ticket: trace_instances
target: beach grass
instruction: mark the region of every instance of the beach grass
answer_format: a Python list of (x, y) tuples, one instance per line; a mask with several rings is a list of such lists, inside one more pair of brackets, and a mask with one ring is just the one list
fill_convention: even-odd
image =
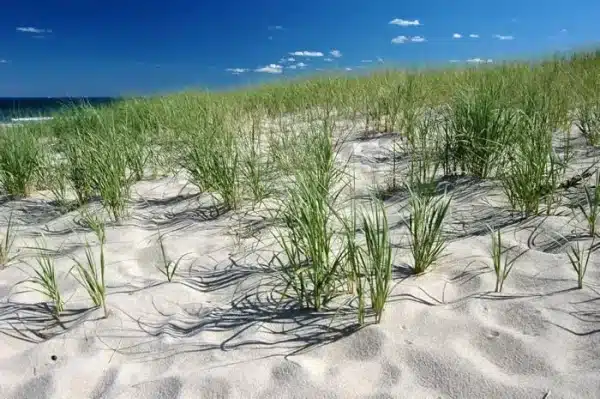
[[(439, 262), (446, 247), (445, 225), (453, 204), (452, 193), (439, 193), (439, 183), (443, 178), (467, 176), (487, 181), (499, 188), (509, 209), (528, 217), (552, 213), (558, 206), (572, 156), (569, 126), (575, 123), (592, 146), (600, 144), (599, 97), (595, 77), (600, 69), (600, 52), (591, 51), (534, 62), (508, 62), (503, 64), (426, 70), (384, 70), (361, 76), (334, 74), (228, 92), (185, 92), (161, 97), (130, 99), (101, 107), (79, 106), (62, 111), (52, 121), (5, 130), (0, 138), (0, 184), (5, 194), (23, 197), (47, 188), (60, 206), (69, 211), (68, 200), (72, 195), (81, 209), (97, 199), (115, 222), (127, 220), (133, 186), (152, 175), (181, 175), (203, 195), (208, 195), (233, 214), (249, 203), (254, 206), (272, 198), (279, 204), (272, 218), (280, 222), (274, 234), (279, 247), (278, 274), (283, 284), (282, 298), (294, 297), (300, 307), (321, 311), (345, 291), (359, 298), (359, 321), (363, 324), (368, 295), (378, 322), (391, 288), (392, 257), (388, 221), (389, 207), (369, 197), (373, 212), (358, 215), (352, 189), (355, 178), (346, 170), (350, 157), (341, 150), (344, 144), (393, 136), (391, 179), (388, 191), (407, 189), (408, 199), (407, 233), (415, 274), (423, 273)], [(103, 248), (106, 236), (104, 223), (84, 217), (100, 241), (100, 259), (97, 263), (90, 245), (86, 245), (86, 260), (75, 264), (76, 275), (95, 304), (106, 309), (105, 264)], [(500, 230), (492, 233), (493, 260), (499, 292), (513, 264), (502, 259)], [(581, 286), (590, 255), (578, 249), (568, 253)], [(587, 189), (589, 234), (596, 236), (597, 199)], [(160, 235), (164, 275), (171, 281), (181, 260), (169, 261)], [(561, 148), (554, 143), (556, 131), (565, 131)], [(407, 169), (398, 167), (406, 159)]]

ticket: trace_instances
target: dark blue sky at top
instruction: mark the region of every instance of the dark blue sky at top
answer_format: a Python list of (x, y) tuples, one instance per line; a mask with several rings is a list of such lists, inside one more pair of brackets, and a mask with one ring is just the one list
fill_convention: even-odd
[(364, 1), (352, 0), (291, 1), (279, 0), (238, 1), (146, 0), (5, 0), (0, 7), (0, 96), (102, 96), (162, 93), (195, 88), (217, 89), (332, 70), (340, 70), (354, 73), (381, 66), (450, 65), (450, 61), (469, 62), (536, 57), (592, 45), (600, 40), (600, 1), (596, 0), (507, 0), (499, 2), (479, 0)]

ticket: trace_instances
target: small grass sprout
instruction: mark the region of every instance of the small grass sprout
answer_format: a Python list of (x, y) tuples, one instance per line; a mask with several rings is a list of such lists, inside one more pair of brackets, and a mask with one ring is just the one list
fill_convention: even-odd
[(105, 241), (105, 229), (104, 224), (100, 223), (96, 226), (95, 232), (100, 243), (100, 255), (99, 264), (96, 260), (92, 248), (86, 239), (85, 252), (86, 259), (84, 263), (74, 258), (75, 264), (71, 270), (75, 269), (76, 273), (72, 273), (81, 286), (84, 287), (95, 306), (103, 308), (105, 318), (108, 317), (108, 313), (106, 301), (105, 269), (106, 269), (104, 249)]
[(15, 256), (12, 255), (12, 251), (15, 239), (15, 235), (13, 223), (13, 212), (9, 216), (7, 225), (6, 230), (4, 234), (0, 243), (0, 269), (6, 267), (11, 261), (15, 259)]
[(53, 313), (57, 318), (64, 310), (64, 301), (61, 294), (57, 279), (54, 259), (43, 241), (37, 244), (38, 253), (36, 259), (37, 267), (31, 267), (34, 271), (34, 276), (29, 280), (34, 286), (33, 290), (40, 293), (49, 299), (53, 305)]
[(600, 171), (596, 171), (595, 176), (595, 183), (593, 188), (587, 185), (584, 186), (585, 197), (586, 201), (585, 204), (578, 204), (579, 209), (585, 218), (588, 225), (588, 230), (591, 237), (595, 237), (598, 219), (600, 215)]
[(159, 230), (158, 237), (158, 241), (160, 249), (162, 267), (159, 268), (159, 271), (167, 278), (168, 282), (172, 282), (172, 280), (180, 264), (183, 259), (187, 254), (182, 255), (175, 261), (170, 260), (167, 254), (166, 249), (164, 242), (164, 234), (161, 234)]
[(492, 243), (491, 252), (492, 262), (496, 278), (495, 292), (498, 293), (502, 292), (504, 283), (512, 270), (518, 258), (522, 256), (525, 252), (524, 251), (512, 258), (507, 257), (507, 252), (514, 248), (514, 247), (503, 249), (501, 232), (499, 229), (495, 231), (490, 227), (488, 226)]
[(578, 289), (583, 289), (583, 281), (587, 271), (591, 254), (593, 251), (595, 240), (595, 238), (592, 238), (592, 242), (588, 248), (582, 245), (578, 242), (573, 246), (571, 246), (567, 254), (569, 258), (570, 263), (577, 276), (577, 285)]

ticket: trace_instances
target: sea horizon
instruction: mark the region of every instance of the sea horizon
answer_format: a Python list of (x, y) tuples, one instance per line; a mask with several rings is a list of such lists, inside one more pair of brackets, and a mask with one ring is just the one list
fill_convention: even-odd
[(10, 123), (15, 121), (15, 119), (32, 118), (40, 118), (47, 117), (67, 107), (87, 104), (93, 106), (99, 106), (116, 102), (124, 97), (96, 97), (92, 96), (86, 97), (74, 97), (62, 96), (60, 97), (0, 97), (0, 123)]

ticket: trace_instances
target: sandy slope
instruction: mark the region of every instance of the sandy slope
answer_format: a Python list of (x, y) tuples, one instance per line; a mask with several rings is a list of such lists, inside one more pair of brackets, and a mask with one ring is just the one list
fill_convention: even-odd
[[(109, 227), (107, 251), (110, 317), (101, 320), (101, 310), (85, 310), (91, 304), (73, 278), (65, 275), (73, 263), (68, 256), (82, 256), (85, 237), (93, 239), (90, 232), (72, 223), (76, 212), (62, 216), (43, 198), (6, 202), (1, 206), (4, 217), (13, 209), (20, 220), (18, 246), (32, 245), (42, 231), (50, 248), (62, 248), (58, 261), (62, 289), (69, 301), (62, 325), (50, 318), (39, 297), (14, 284), (26, 277), (27, 248), (22, 250), (22, 260), (0, 271), (0, 397), (8, 398), (522, 398), (582, 398), (600, 398), (600, 260), (594, 254), (584, 289), (575, 291), (576, 279), (567, 259), (565, 243), (555, 238), (557, 233), (569, 236), (575, 225), (569, 208), (563, 207), (564, 215), (521, 220), (505, 208), (497, 184), (464, 178), (444, 183), (455, 198), (447, 230), (450, 240), (444, 261), (432, 272), (417, 278), (405, 274), (410, 260), (401, 209), (407, 196), (400, 192), (386, 202), (395, 246), (395, 287), (381, 323), (356, 330), (354, 313), (322, 314), (295, 311), (270, 295), (276, 281), (271, 268), (272, 250), (269, 225), (260, 212), (215, 217), (204, 197), (196, 196), (183, 179), (164, 179), (136, 184), (131, 217), (123, 225)], [(492, 294), (495, 280), (489, 261), (490, 240), (484, 223), (503, 226), (505, 244), (528, 250), (507, 280), (503, 294)], [(342, 154), (356, 153), (352, 161), (363, 193), (373, 181), (373, 172), (382, 179), (389, 136), (363, 141), (348, 141)], [(174, 282), (168, 283), (158, 269), (157, 225), (168, 235), (166, 242), (171, 257), (188, 253)], [(581, 169), (590, 158), (581, 149), (576, 166)]]

